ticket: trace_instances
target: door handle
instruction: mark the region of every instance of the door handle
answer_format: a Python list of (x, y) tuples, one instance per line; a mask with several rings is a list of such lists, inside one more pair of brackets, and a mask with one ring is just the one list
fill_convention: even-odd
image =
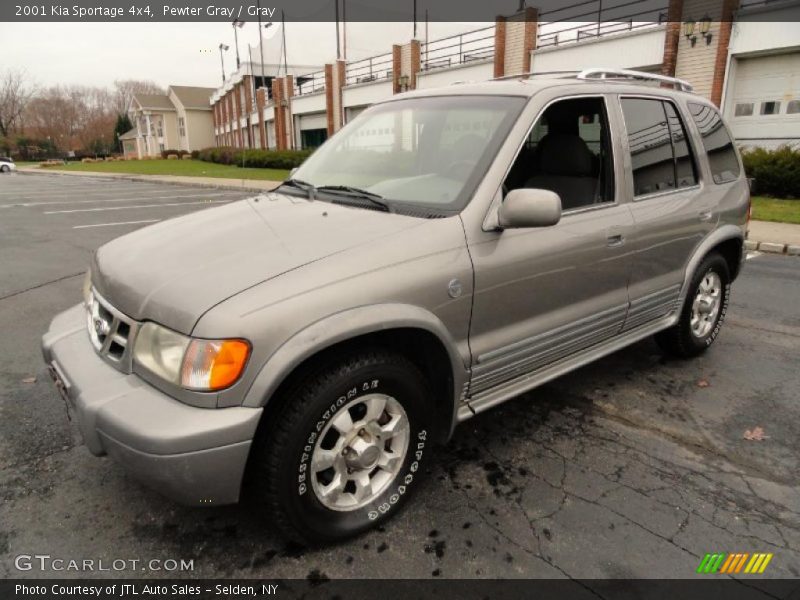
[(607, 247), (618, 247), (624, 245), (624, 236), (621, 234), (614, 234), (616, 235), (611, 235), (607, 237)]
[(702, 211), (704, 212), (700, 212), (698, 216), (700, 221), (703, 222), (711, 220), (712, 216), (712, 211)]

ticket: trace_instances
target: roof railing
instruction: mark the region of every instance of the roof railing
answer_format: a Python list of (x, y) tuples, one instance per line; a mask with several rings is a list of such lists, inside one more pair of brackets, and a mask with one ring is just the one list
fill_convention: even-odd
[(537, 76), (560, 75), (576, 75), (580, 72), (576, 70), (556, 70), (552, 71), (532, 72), (526, 72), (502, 76), (493, 78), (491, 81), (503, 81), (519, 79), (526, 79)]
[(686, 92), (693, 92), (695, 88), (688, 82), (678, 78), (665, 76), (646, 72), (626, 69), (591, 68), (585, 69), (578, 73), (577, 78), (583, 80), (630, 80), (649, 81), (672, 85), (674, 89)]

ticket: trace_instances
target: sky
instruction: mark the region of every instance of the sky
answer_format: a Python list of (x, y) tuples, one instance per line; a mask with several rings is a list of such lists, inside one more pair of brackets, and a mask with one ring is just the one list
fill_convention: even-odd
[[(235, 67), (234, 33), (230, 24), (222, 22), (198, 23), (4, 23), (0, 24), (3, 55), (0, 71), (6, 68), (23, 69), (33, 82), (42, 87), (58, 84), (75, 84), (110, 87), (115, 79), (148, 79), (165, 87), (171, 84), (215, 87), (221, 84), (219, 43), (231, 46), (224, 56), (226, 73), (230, 73)], [(289, 22), (286, 26), (288, 63), (322, 65), (336, 58), (335, 24), (330, 22), (314, 23)], [(347, 55), (350, 60), (390, 52), (393, 43), (406, 43), (412, 38), (413, 26), (410, 22), (394, 23), (348, 23), (347, 28)], [(429, 39), (435, 39), (486, 26), (490, 23), (435, 22), (429, 24)], [(239, 32), (240, 53), (245, 55), (248, 42), (256, 47), (258, 43), (257, 23), (247, 22)], [(280, 26), (265, 30), (265, 39), (280, 33)], [(424, 24), (418, 24), (418, 38), (425, 39)], [(265, 56), (265, 63), (275, 62), (275, 57)]]

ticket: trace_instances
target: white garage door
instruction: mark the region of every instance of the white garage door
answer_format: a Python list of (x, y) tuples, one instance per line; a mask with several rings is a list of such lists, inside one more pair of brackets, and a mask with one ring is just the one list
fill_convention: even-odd
[(327, 129), (327, 116), (325, 112), (319, 113), (305, 114), (299, 117), (299, 130), (323, 129)]
[(726, 113), (737, 141), (744, 146), (776, 147), (784, 143), (800, 144), (800, 51), (782, 55), (736, 59), (732, 72), (733, 78), (731, 91), (728, 95), (730, 101), (726, 103)]

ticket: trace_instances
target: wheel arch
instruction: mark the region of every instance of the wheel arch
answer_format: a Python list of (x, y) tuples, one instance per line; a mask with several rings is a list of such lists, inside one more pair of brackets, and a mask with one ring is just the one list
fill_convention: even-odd
[(426, 376), (433, 388), (440, 432), (443, 439), (450, 435), (455, 424), (457, 407), (467, 380), (467, 371), (454, 340), (442, 322), (430, 312), (415, 306), (396, 304), (381, 304), (353, 309), (332, 315), (310, 325), (296, 334), (279, 347), (265, 362), (245, 397), (244, 406), (265, 407), (262, 422), (281, 407), (273, 401), (317, 364), (358, 347), (382, 347), (399, 352), (417, 366)]
[(741, 270), (744, 236), (742, 230), (737, 226), (729, 224), (717, 229), (704, 239), (695, 250), (687, 264), (680, 299), (680, 306), (684, 302), (692, 277), (702, 260), (712, 252), (719, 252), (727, 262), (732, 282)]

